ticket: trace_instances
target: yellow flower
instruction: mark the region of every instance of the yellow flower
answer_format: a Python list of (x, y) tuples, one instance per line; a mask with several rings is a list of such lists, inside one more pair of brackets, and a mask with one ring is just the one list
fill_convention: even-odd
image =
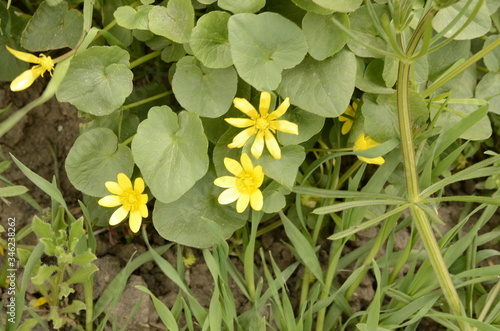
[(196, 258), (192, 252), (187, 252), (185, 256), (182, 257), (183, 263), (186, 268), (190, 268), (196, 261)]
[(235, 107), (250, 117), (250, 119), (242, 118), (228, 118), (224, 120), (237, 128), (247, 128), (239, 133), (228, 146), (230, 148), (240, 148), (244, 146), (250, 138), (255, 135), (255, 139), (251, 147), (251, 153), (257, 159), (261, 156), (265, 145), (272, 156), (276, 159), (281, 159), (281, 151), (277, 141), (274, 135), (276, 131), (280, 131), (293, 134), (298, 135), (298, 128), (297, 124), (284, 120), (276, 120), (285, 113), (290, 105), (289, 98), (286, 98), (280, 106), (272, 113), (268, 113), (270, 107), (271, 99), (270, 93), (263, 91), (260, 96), (259, 113), (250, 102), (243, 98), (235, 98), (233, 102)]
[(11, 82), (10, 89), (13, 91), (20, 91), (25, 89), (31, 86), (36, 79), (41, 76), (47, 71), (52, 75), (52, 71), (54, 70), (54, 63), (51, 57), (40, 53), (39, 57), (34, 56), (36, 55), (15, 50), (7, 46), (6, 45), (7, 50), (17, 58), (23, 61), (37, 64), (30, 69), (25, 71)]
[(355, 114), (357, 110), (358, 106), (357, 102), (353, 100), (352, 105), (353, 106), (349, 105), (347, 108), (344, 114), (348, 116), (339, 116), (339, 121), (341, 122), (345, 122), (342, 127), (341, 132), (344, 135), (348, 133), (351, 129), (354, 122)]
[[(370, 137), (365, 135), (364, 133), (361, 133), (357, 140), (356, 140), (355, 144), (353, 148), (353, 151), (361, 151), (369, 149), (379, 145), (381, 144), (377, 142)], [(360, 156), (357, 156), (359, 160), (371, 164), (375, 164), (380, 165), (384, 163), (385, 161), (383, 157), (369, 158), (364, 157)]]
[(124, 173), (118, 173), (117, 178), (118, 182), (109, 181), (105, 183), (106, 188), (114, 195), (109, 195), (102, 198), (98, 201), (99, 205), (106, 207), (115, 207), (121, 205), (112, 215), (108, 223), (113, 226), (123, 221), (130, 212), (129, 225), (133, 233), (138, 232), (142, 222), (142, 218), (148, 217), (148, 210), (146, 204), (148, 200), (148, 195), (142, 193), (146, 187), (142, 178), (136, 178), (133, 187), (130, 179)]
[(37, 299), (33, 300), (30, 301), (30, 306), (33, 307), (39, 307), (43, 305), (48, 302), (44, 296), (41, 297)]
[(220, 187), (227, 189), (221, 193), (218, 199), (219, 203), (225, 205), (233, 202), (237, 200), (236, 209), (238, 213), (242, 213), (250, 203), (252, 209), (257, 210), (261, 210), (263, 206), (263, 195), (259, 188), (262, 184), (264, 179), (264, 174), (261, 166), (255, 166), (254, 168), (249, 156), (244, 152), (241, 157), (241, 164), (237, 161), (233, 159), (227, 158), (224, 159), (224, 163), (229, 172), (236, 176), (223, 176), (215, 179), (214, 184)]

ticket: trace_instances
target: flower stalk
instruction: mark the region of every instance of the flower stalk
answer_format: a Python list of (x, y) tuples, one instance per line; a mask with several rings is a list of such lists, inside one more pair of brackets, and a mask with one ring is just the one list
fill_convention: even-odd
[[(399, 65), (396, 93), (397, 99), (397, 106), (400, 136), (404, 165), (407, 198), (410, 203), (410, 211), (419, 234), (423, 242), (430, 261), (444, 295), (452, 313), (457, 316), (462, 316), (462, 308), (461, 303), (431, 227), (430, 223), (425, 213), (416, 204), (420, 199), (414, 144), (413, 140), (409, 97), (410, 75), (412, 63), (410, 62), (401, 61)], [(423, 34), (426, 25), (425, 20), (432, 19), (435, 11), (431, 9), (431, 15), (424, 15), (424, 20), (420, 22), (413, 34), (406, 49), (406, 55), (408, 59), (411, 59)], [(462, 329), (466, 329), (465, 325), (460, 324)]]

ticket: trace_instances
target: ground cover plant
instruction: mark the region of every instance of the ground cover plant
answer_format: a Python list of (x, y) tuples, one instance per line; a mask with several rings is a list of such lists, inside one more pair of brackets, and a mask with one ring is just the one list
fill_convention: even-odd
[[(13, 150), (0, 164), (0, 197), (6, 204), (16, 196), (37, 213), (24, 227), (14, 229), (10, 218), (2, 217), (0, 253), (4, 256), (0, 280), (4, 312), (0, 324), (1, 330), (63, 330), (146, 329), (131, 320), (141, 312), (142, 299), (127, 302), (123, 320), (114, 314), (132, 276), (155, 271), (170, 282), (174, 296), (167, 300), (154, 286), (136, 285), (135, 289), (151, 302), (157, 317), (148, 327), (169, 330), (492, 330), (500, 329), (499, 235), (500, 141), (500, 3), (495, 0), (220, 0), (0, 1), (0, 78), (14, 94), (43, 83), (43, 93), (14, 110), (9, 103), (1, 104), (0, 136), (6, 136), (24, 119), (49, 100), (70, 104), (80, 119), (79, 133), (63, 162), (66, 176), (81, 196), (73, 201), (60, 189), (60, 176), (43, 178)], [(104, 285), (97, 283), (103, 237), (109, 246), (130, 242), (142, 246), (142, 251), (130, 255), (118, 274)], [(42, 208), (23, 185), (11, 182), (1, 174), (15, 167), (52, 200)], [(203, 303), (189, 282), (194, 277), (209, 278), (209, 300)], [(266, 248), (266, 238), (281, 244), (294, 257), (285, 263)], [(442, 207), (450, 205), (461, 210), (451, 219), (443, 219)], [(456, 194), (449, 188), (470, 182), (474, 190)], [(189, 272), (197, 263), (207, 267), (204, 275)], [(34, 244), (22, 244), (29, 234), (38, 238)], [(370, 291), (365, 301), (355, 301), (367, 287)], [(367, 233), (373, 233), (362, 245), (354, 244)], [(27, 300), (27, 290), (37, 295), (32, 301)], [(95, 297), (96, 287), (106, 287)]]

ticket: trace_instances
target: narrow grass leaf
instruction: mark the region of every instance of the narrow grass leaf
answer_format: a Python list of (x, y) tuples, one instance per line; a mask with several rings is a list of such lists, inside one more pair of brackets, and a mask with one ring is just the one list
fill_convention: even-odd
[(352, 201), (340, 203), (328, 206), (320, 207), (313, 210), (313, 213), (318, 215), (325, 214), (333, 213), (348, 209), (360, 207), (370, 206), (385, 205), (398, 205), (402, 203), (400, 200), (359, 200), (357, 201)]
[(314, 249), (311, 245), (309, 240), (302, 234), (300, 230), (296, 228), (294, 224), (280, 211), (279, 213), (284, 225), (285, 231), (288, 237), (291, 241), (296, 250), (299, 257), (305, 265), (322, 284), (323, 282), (323, 277), (322, 270), (316, 255)]
[(156, 297), (150, 290), (143, 286), (138, 285), (134, 287), (148, 294), (149, 294), (153, 302), (155, 308), (160, 318), (166, 327), (171, 331), (175, 331), (179, 330), (177, 326), (177, 323), (172, 313), (165, 304)]

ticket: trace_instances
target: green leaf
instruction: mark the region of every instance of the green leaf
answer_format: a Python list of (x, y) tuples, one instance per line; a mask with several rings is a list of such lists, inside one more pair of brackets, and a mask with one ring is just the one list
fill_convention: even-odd
[(299, 131), (298, 135), (291, 134), (278, 131), (277, 133), (278, 141), (283, 145), (296, 145), (306, 141), (322, 130), (325, 121), (324, 117), (315, 115), (305, 111), (297, 107), (291, 106), (284, 115), (279, 118), (279, 120), (287, 120), (294, 123), (298, 124)]
[(77, 45), (83, 30), (83, 16), (78, 10), (72, 9), (68, 10), (68, 3), (64, 2), (56, 6), (49, 6), (46, 2), (42, 2), (29, 22), (24, 31), (21, 38), (21, 45), (26, 49), (33, 52), (66, 47), (73, 48)]
[[(289, 145), (281, 148), (282, 155), (281, 159), (277, 160), (272, 157), (266, 149), (258, 160), (251, 160), (256, 165), (261, 165), (266, 176), (271, 178), (291, 191), (294, 185), (299, 166), (301, 165), (305, 158), (304, 148), (302, 146), (294, 145)], [(247, 144), (246, 148), (250, 149), (251, 144)], [(250, 155), (250, 152), (246, 153)]]
[(77, 138), (66, 159), (65, 167), (69, 180), (79, 191), (92, 196), (101, 197), (105, 195), (110, 194), (104, 184), (107, 180), (116, 182), (118, 173), (123, 173), (129, 177), (132, 175), (134, 163), (130, 149), (126, 146), (118, 143), (117, 137), (110, 129), (104, 128), (97, 128), (85, 132)]
[(156, 297), (153, 293), (143, 286), (137, 285), (136, 288), (150, 295), (153, 302), (154, 306), (160, 317), (163, 323), (169, 330), (174, 331), (178, 331), (177, 321), (172, 313), (164, 303)]
[(273, 180), (262, 192), (264, 197), (264, 202), (262, 211), (266, 213), (275, 213), (285, 208), (286, 206), (286, 200), (285, 196), (291, 192)]
[(192, 32), (189, 44), (195, 56), (206, 66), (210, 68), (225, 68), (233, 64), (228, 37), (228, 21), (231, 15), (225, 12), (217, 11), (212, 11), (202, 16), (198, 21)]
[(217, 199), (222, 190), (213, 184), (215, 177), (211, 172), (209, 172), (178, 200), (171, 203), (163, 203), (157, 200), (153, 213), (153, 221), (155, 228), (161, 236), (168, 240), (176, 242), (183, 245), (200, 248), (205, 248), (210, 247), (222, 241), (232, 235), (234, 231), (242, 227), (246, 223), (246, 218), (236, 212), (233, 206), (224, 206), (219, 204)]
[(45, 222), (35, 215), (32, 222), (32, 226), (33, 230), (37, 236), (38, 238), (45, 239), (49, 239), (53, 241), (57, 240), (56, 239), (54, 232), (49, 223)]
[[(366, 94), (363, 97), (363, 104), (361, 108), (364, 119), (364, 127), (366, 134), (378, 142), (384, 142), (394, 138), (399, 138), (399, 126), (397, 116), (397, 102), (395, 94), (389, 95), (381, 95), (377, 96)], [(415, 91), (411, 90), (409, 94), (410, 108), (413, 123), (422, 122), (427, 120), (429, 116), (429, 112), (425, 101)]]
[[(478, 106), (468, 105), (449, 105), (453, 108), (451, 113), (447, 111), (442, 113), (436, 123), (436, 126), (442, 127), (443, 131), (447, 131), (455, 124), (459, 122), (459, 121), (475, 111), (478, 110)], [(478, 141), (487, 139), (492, 135), (492, 130), (491, 123), (488, 116), (484, 116), (479, 122), (469, 129), (461, 134), (459, 138), (469, 140), (474, 140)]]
[(315, 3), (324, 8), (338, 12), (351, 12), (357, 9), (361, 4), (363, 0), (313, 0)]
[[(500, 47), (496, 47), (494, 50), (484, 56), (484, 62), (488, 70), (495, 72), (499, 72), (500, 70)], [(498, 35), (493, 35), (488, 37), (484, 44), (483, 48), (487, 47), (489, 45), (500, 37), (500, 35), (496, 34)]]
[(58, 268), (58, 266), (41, 265), (38, 269), (38, 271), (36, 275), (31, 278), (32, 283), (35, 285), (41, 285), (52, 276), (52, 275)]
[(82, 237), (84, 235), (83, 226), (83, 218), (79, 218), (79, 219), (71, 224), (71, 226), (68, 239), (68, 248), (70, 252), (73, 252), (75, 247), (78, 242)]
[(148, 114), (148, 118), (139, 125), (136, 135), (132, 143), (132, 150), (135, 161), (141, 171), (145, 181), (153, 194), (159, 200), (166, 203), (175, 201), (191, 188), (197, 180), (204, 176), (207, 171), (209, 162), (207, 153), (208, 141), (204, 133), (201, 121), (197, 114), (183, 111), (178, 114), (174, 113), (167, 105), (160, 107), (153, 107)]
[(281, 212), (279, 212), (287, 236), (290, 240), (295, 248), (298, 255), (302, 261), (317, 279), (321, 282), (323, 282), (323, 273), (317, 257), (314, 250), (309, 241), (293, 223)]
[(111, 113), (122, 105), (127, 97), (132, 91), (133, 85), (132, 86), (133, 73), (128, 69), (129, 63), (129, 53), (115, 46), (102, 46), (100, 47), (91, 47), (74, 56), (67, 73), (56, 94), (59, 101), (71, 103), (81, 111), (98, 116), (106, 115)]
[(228, 110), (236, 93), (238, 80), (236, 72), (233, 67), (222, 69), (209, 69), (202, 64), (192, 56), (186, 56), (179, 61), (176, 65), (176, 70), (172, 82), (173, 91), (178, 101), (186, 110), (198, 113), (201, 116), (214, 118), (225, 114)]
[[(365, 47), (367, 45), (385, 51), (387, 50), (387, 43), (379, 36), (378, 31), (372, 19), (366, 6), (362, 6), (358, 9), (349, 15), (351, 31), (361, 43), (351, 38), (348, 39), (347, 44), (350, 50), (360, 57), (371, 57), (380, 58), (384, 56)], [(384, 15), (390, 16), (387, 6), (379, 4), (373, 4), (373, 7), (376, 13), (377, 17), (381, 17)]]
[(333, 23), (332, 17), (339, 21), (349, 30), (349, 19), (347, 15), (342, 13), (336, 13), (333, 15), (321, 15), (309, 12), (303, 17), (302, 26), (309, 48), (309, 54), (315, 59), (320, 61), (340, 51), (345, 45), (348, 39), (348, 34), (342, 30)]
[(83, 283), (89, 280), (89, 279), (93, 273), (99, 270), (97, 266), (93, 264), (89, 264), (87, 265), (80, 265), (71, 276), (67, 281), (68, 284), (81, 283)]
[(20, 195), (25, 193), (29, 190), (24, 186), (20, 185), (13, 185), (15, 186), (0, 187), (0, 197), (11, 197)]
[(186, 53), (186, 52), (182, 44), (180, 44), (172, 42), (163, 48), (161, 55), (161, 57), (162, 61), (166, 62), (166, 63), (179, 61)]
[(395, 92), (395, 90), (391, 88), (387, 87), (386, 83), (383, 78), (384, 68), (384, 62), (379, 59), (375, 59), (369, 62), (369, 63), (365, 70), (364, 61), (360, 58), (356, 58), (357, 64), (356, 87), (361, 90), (368, 93), (385, 94), (390, 94)]
[(132, 29), (149, 30), (149, 13), (154, 6), (148, 5), (142, 5), (135, 8), (128, 6), (122, 6), (117, 8), (113, 15), (115, 17), (117, 24), (123, 27), (128, 29)]
[(149, 26), (152, 33), (168, 38), (177, 43), (188, 43), (194, 24), (194, 10), (190, 0), (169, 0), (166, 7), (160, 6), (154, 6), (149, 13)]
[(75, 263), (81, 266), (87, 266), (91, 264), (97, 257), (91, 251), (89, 247), (87, 250), (82, 253), (78, 255), (73, 258), (73, 263)]
[(476, 90), (476, 98), (480, 99), (484, 99), (488, 100), (488, 111), (500, 115), (500, 73), (490, 72), (485, 75), (477, 85)]
[(292, 0), (295, 5), (304, 10), (308, 12), (310, 12), (322, 15), (326, 15), (333, 14), (334, 10), (329, 10), (316, 4), (313, 0)]
[(232, 0), (218, 0), (218, 6), (223, 9), (230, 11), (234, 13), (254, 13), (258, 11), (263, 8), (266, 3), (266, 0), (240, 0), (236, 1)]
[[(456, 40), (467, 40), (481, 37), (489, 31), (491, 27), (491, 20), (487, 5), (483, 2), (479, 10), (470, 24), (456, 36), (453, 38)], [(467, 2), (469, 0), (461, 0), (453, 5), (440, 10), (435, 16), (432, 22), (432, 26), (437, 32), (441, 32), (445, 28), (454, 20)], [(478, 2), (476, 1), (472, 1), (465, 13), (451, 29), (443, 35), (448, 38), (454, 35), (466, 22), (473, 12)]]
[(323, 61), (317, 61), (308, 57), (298, 66), (283, 73), (283, 80), (277, 91), (283, 97), (290, 97), (291, 103), (311, 113), (326, 117), (336, 117), (344, 113), (350, 101), (354, 88), (356, 73), (356, 62), (354, 54), (348, 51), (342, 51)]
[(292, 22), (278, 14), (269, 12), (258, 14), (238, 14), (231, 16), (228, 23), (229, 39), (233, 61), (240, 77), (258, 90), (275, 90), (281, 81), (282, 70), (292, 68), (301, 62), (308, 50), (306, 39), (301, 29)]

